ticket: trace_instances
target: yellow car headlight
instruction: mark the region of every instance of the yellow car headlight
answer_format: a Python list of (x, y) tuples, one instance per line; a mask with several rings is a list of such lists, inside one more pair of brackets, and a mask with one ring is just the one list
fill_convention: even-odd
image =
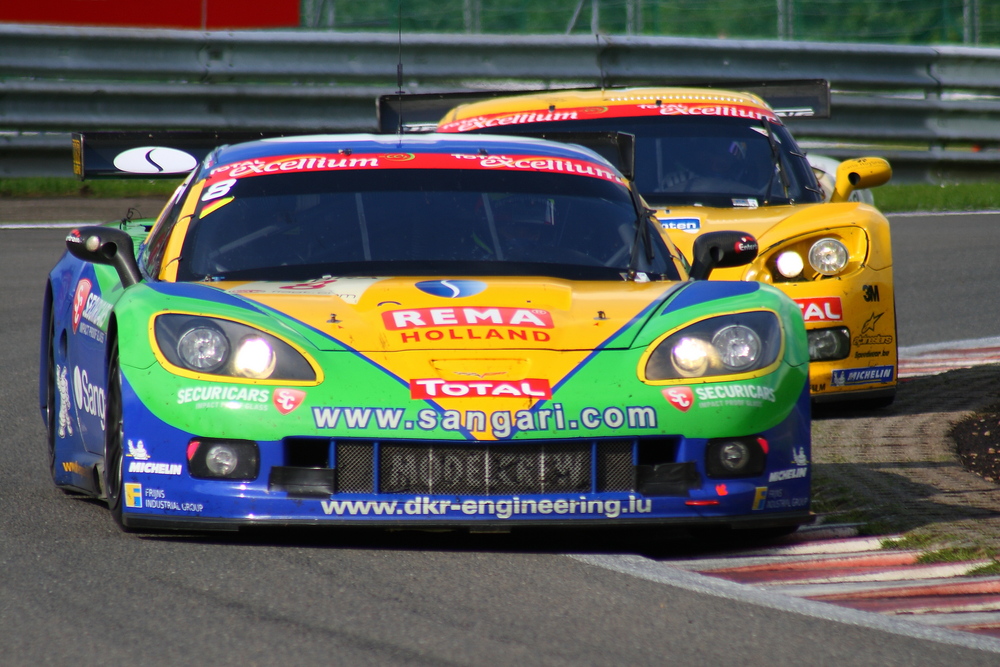
[(847, 265), (849, 258), (848, 248), (841, 242), (832, 238), (824, 238), (815, 242), (810, 249), (808, 258), (810, 264), (814, 270), (823, 275), (830, 276), (840, 273)]

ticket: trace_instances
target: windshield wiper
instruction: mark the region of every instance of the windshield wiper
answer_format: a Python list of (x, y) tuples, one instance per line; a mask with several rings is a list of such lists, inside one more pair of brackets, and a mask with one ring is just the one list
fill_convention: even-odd
[(788, 176), (785, 172), (781, 163), (780, 148), (771, 128), (768, 120), (765, 118), (761, 120), (770, 146), (772, 159), (772, 172), (769, 179), (764, 200), (765, 205), (769, 204), (773, 187), (775, 174), (779, 176), (782, 184), (785, 200), (790, 202), (789, 192), (791, 185)]
[(655, 257), (654, 250), (649, 235), (649, 216), (655, 212), (647, 207), (640, 200), (637, 192), (630, 187), (629, 192), (637, 213), (636, 224), (636, 233), (633, 239), (629, 264), (626, 276), (627, 280), (635, 281), (637, 276), (637, 267), (640, 255), (640, 244), (645, 248), (647, 264), (651, 264)]

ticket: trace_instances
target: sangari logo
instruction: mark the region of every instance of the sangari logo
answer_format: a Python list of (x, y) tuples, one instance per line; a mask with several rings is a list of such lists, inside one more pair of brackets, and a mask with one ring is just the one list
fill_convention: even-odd
[(389, 331), (402, 331), (402, 342), (473, 340), (484, 339), (549, 341), (550, 335), (542, 330), (554, 328), (553, 321), (550, 313), (546, 310), (505, 307), (441, 307), (386, 311), (382, 314), (384, 325)]

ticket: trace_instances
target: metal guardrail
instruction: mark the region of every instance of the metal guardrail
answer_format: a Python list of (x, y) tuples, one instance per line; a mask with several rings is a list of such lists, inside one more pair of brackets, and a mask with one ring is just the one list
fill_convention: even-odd
[(375, 102), (379, 95), (397, 90), (397, 63), (402, 61), (404, 92), (433, 92), (505, 87), (512, 89), (606, 85), (627, 85), (827, 78), (833, 90), (831, 118), (819, 120), (789, 119), (788, 124), (803, 143), (835, 156), (857, 155), (872, 144), (893, 161), (897, 180), (993, 177), (1000, 172), (1000, 49), (649, 37), (553, 35), (535, 36), (458, 35), (396, 34), (344, 33), (299, 30), (212, 32), (53, 27), (0, 24), (0, 131), (0, 176), (69, 174), (69, 159), (63, 161), (61, 145), (69, 150), (68, 132), (108, 129), (190, 129), (312, 132), (371, 131), (376, 127)]

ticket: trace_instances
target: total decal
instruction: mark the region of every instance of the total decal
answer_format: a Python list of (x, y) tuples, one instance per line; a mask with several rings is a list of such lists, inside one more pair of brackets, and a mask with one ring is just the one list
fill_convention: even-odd
[(425, 408), (409, 414), (405, 408), (326, 406), (312, 408), (315, 427), (320, 430), (360, 431), (372, 429), (383, 431), (432, 431), (441, 430), (472, 434), (483, 433), (498, 439), (510, 438), (517, 432), (545, 431), (580, 432), (581, 436), (598, 429), (613, 430), (657, 430), (658, 420), (656, 410), (651, 406), (635, 406), (585, 407), (573, 414), (567, 414), (562, 403), (554, 403), (549, 407), (511, 411), (449, 410)]
[(545, 343), (552, 337), (545, 330), (554, 328), (551, 314), (546, 310), (506, 307), (437, 307), (382, 312), (383, 324), (388, 331), (399, 332), (401, 343), (413, 343), (462, 340), (500, 340)]
[(71, 322), (73, 332), (83, 334), (103, 344), (107, 338), (104, 329), (107, 324), (113, 304), (102, 299), (99, 294), (93, 291), (93, 283), (88, 279), (81, 279), (77, 284), (72, 304)]
[(552, 397), (551, 388), (547, 379), (541, 378), (534, 378), (515, 381), (481, 380), (459, 381), (448, 381), (436, 378), (410, 380), (411, 399), (461, 398), (470, 397), (491, 397), (547, 399)]
[(840, 297), (817, 297), (813, 298), (807, 298), (793, 299), (801, 310), (805, 322), (831, 322), (842, 321), (843, 317), (842, 304)]
[(721, 384), (719, 385), (691, 387), (687, 386), (680, 386), (668, 387), (661, 390), (664, 397), (671, 405), (682, 412), (686, 412), (693, 407), (706, 408), (725, 407), (761, 407), (766, 403), (776, 403), (776, 397), (774, 388), (750, 384)]

